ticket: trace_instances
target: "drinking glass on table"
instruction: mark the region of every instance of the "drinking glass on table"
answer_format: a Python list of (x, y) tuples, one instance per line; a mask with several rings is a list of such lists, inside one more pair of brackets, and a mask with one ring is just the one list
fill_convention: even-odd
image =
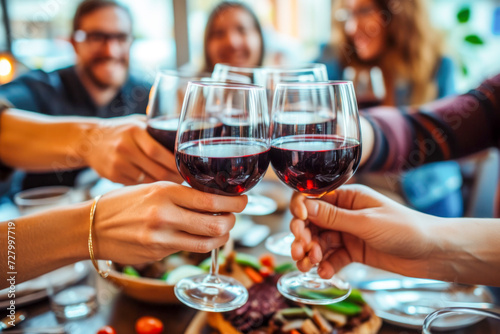
[[(284, 184), (310, 198), (317, 199), (341, 186), (351, 178), (358, 166), (361, 154), (361, 138), (357, 106), (352, 83), (343, 81), (330, 81), (326, 82), (300, 83), (279, 83), (274, 96), (271, 127), (271, 164), (277, 176)], [(282, 276), (278, 283), (278, 290), (286, 297), (299, 302), (310, 304), (328, 304), (340, 301), (348, 297), (351, 290), (350, 285), (336, 276), (328, 280), (322, 279), (317, 275), (317, 266), (307, 273), (293, 272)], [(305, 123), (312, 118), (316, 119), (314, 123)]]
[[(228, 80), (248, 83), (252, 83), (263, 86), (266, 90), (268, 107), (270, 112), (275, 87), (280, 82), (304, 82), (323, 81), (327, 80), (327, 72), (325, 64), (306, 64), (264, 67), (238, 67), (225, 64), (216, 64), (212, 76), (214, 80), (228, 81)], [(273, 253), (286, 256), (290, 256), (290, 248), (294, 238), (292, 234), (288, 232), (282, 232), (269, 237), (266, 241), (266, 247)], [(273, 213), (269, 211), (266, 199), (262, 195), (256, 196), (249, 192), (249, 204), (243, 213), (254, 215), (260, 215)], [(223, 122), (230, 121), (231, 117), (223, 117)]]
[[(192, 187), (201, 191), (222, 195), (233, 196), (242, 194), (254, 187), (263, 177), (269, 164), (269, 150), (270, 146), (269, 129), (269, 120), (265, 92), (262, 87), (248, 84), (215, 82), (190, 82), (187, 89), (177, 136), (175, 155), (177, 166), (181, 175)], [(213, 249), (212, 254), (212, 261), (209, 275), (200, 275), (183, 279), (176, 284), (174, 291), (179, 300), (194, 308), (206, 311), (219, 312), (235, 309), (242, 306), (248, 300), (248, 293), (244, 286), (234, 279), (218, 274), (218, 249)], [(223, 115), (227, 110), (238, 110), (230, 126), (221, 122), (215, 115)]]
[(440, 333), (445, 329), (464, 327), (464, 326), (473, 324), (484, 318), (488, 319), (488, 324), (482, 329), (484, 334), (491, 333), (500, 334), (500, 314), (498, 309), (493, 310), (464, 307), (447, 307), (435, 311), (427, 315), (423, 323), (422, 334), (427, 334)]
[(358, 109), (363, 109), (370, 108), (382, 105), (386, 96), (386, 92), (383, 74), (381, 69), (376, 66), (364, 68), (356, 69), (353, 67), (347, 66), (343, 72), (343, 80), (352, 81), (357, 99)]
[[(98, 307), (97, 294), (92, 277), (90, 282), (67, 286), (67, 282), (73, 280), (72, 277), (77, 276), (76, 269), (81, 273), (86, 273), (84, 262), (77, 264), (62, 268), (42, 276), (34, 280), (42, 280), (49, 298), (51, 309), (54, 313), (57, 319), (62, 321), (81, 318), (89, 316), (95, 313)], [(19, 211), (20, 215), (27, 215), (71, 204), (76, 202), (76, 196), (72, 188), (65, 186), (46, 186), (25, 190), (18, 193), (14, 196), (14, 201)]]
[(189, 81), (201, 80), (204, 78), (210, 78), (210, 73), (183, 71), (167, 70), (163, 70), (157, 73), (150, 95), (147, 110), (147, 131), (152, 137), (170, 151), (174, 153), (175, 142), (179, 119), (186, 89)]

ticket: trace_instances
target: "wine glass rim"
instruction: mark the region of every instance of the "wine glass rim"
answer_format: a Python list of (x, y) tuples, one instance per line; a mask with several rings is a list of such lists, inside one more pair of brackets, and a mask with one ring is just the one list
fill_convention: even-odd
[(193, 70), (187, 70), (189, 69), (184, 70), (168, 69), (160, 69), (157, 71), (157, 75), (177, 77), (186, 79), (203, 78), (209, 78), (211, 77), (211, 73)]
[(309, 86), (318, 87), (331, 86), (335, 86), (352, 85), (352, 81), (344, 80), (327, 80), (329, 81), (325, 81), (303, 82), (279, 82), (277, 85), (277, 90), (280, 86), (287, 87), (304, 87)]
[(233, 89), (254, 90), (263, 90), (264, 92), (264, 87), (260, 85), (245, 83), (243, 83), (235, 81), (190, 81), (189, 84), (192, 85), (200, 86), (205, 87), (214, 87), (228, 89)]
[(250, 73), (256, 70), (260, 70), (272, 72), (281, 72), (279, 71), (295, 72), (313, 69), (324, 68), (326, 69), (326, 65), (321, 63), (309, 63), (287, 64), (283, 65), (251, 66), (235, 66), (225, 63), (218, 63), (214, 66), (223, 66), (229, 69), (240, 71), (238, 72)]

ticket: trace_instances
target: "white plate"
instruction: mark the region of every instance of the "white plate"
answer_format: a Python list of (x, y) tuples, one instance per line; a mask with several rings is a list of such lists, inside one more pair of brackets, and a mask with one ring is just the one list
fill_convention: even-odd
[[(387, 322), (396, 325), (408, 328), (417, 329), (421, 329), (426, 315), (407, 315), (398, 310), (400, 304), (405, 303), (409, 305), (428, 306), (434, 308), (440, 308), (445, 307), (447, 301), (460, 302), (480, 302), (493, 303), (493, 298), (490, 293), (485, 287), (479, 286), (452, 286), (448, 290), (411, 290), (377, 291), (369, 293), (364, 293), (364, 297), (370, 306), (374, 309), (376, 314)], [(471, 325), (483, 319), (482, 317), (466, 315), (452, 316), (435, 323), (432, 327), (441, 330), (451, 330)]]
[(267, 215), (272, 213), (276, 211), (278, 207), (277, 203), (271, 198), (261, 195), (257, 195), (253, 193), (248, 194), (248, 203), (245, 209), (240, 214), (255, 216)]
[[(20, 306), (40, 300), (47, 296), (47, 282), (51, 282), (54, 287), (63, 287), (68, 286), (77, 282), (84, 278), (89, 272), (90, 268), (88, 262), (85, 261), (66, 266), (36, 278), (16, 285), (15, 298), (16, 306)], [(0, 290), (0, 308), (6, 307), (10, 304), (10, 300), (8, 297), (8, 288), (6, 289)]]

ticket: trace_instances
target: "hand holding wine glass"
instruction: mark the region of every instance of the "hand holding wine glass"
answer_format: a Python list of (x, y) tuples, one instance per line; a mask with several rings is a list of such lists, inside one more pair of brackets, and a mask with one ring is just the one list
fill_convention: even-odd
[[(358, 114), (352, 83), (339, 81), (304, 83), (282, 83), (277, 86), (273, 104), (271, 155), (271, 161), (273, 168), (280, 180), (288, 186), (309, 198), (318, 199), (345, 183), (354, 173), (359, 163), (361, 152), (361, 139)], [(347, 298), (351, 290), (350, 285), (336, 277), (326, 280), (318, 277), (315, 266), (308, 274), (295, 272), (284, 275), (278, 283), (278, 288), (283, 295), (295, 301), (312, 304), (327, 304), (337, 302)], [(316, 118), (315, 123), (304, 123), (305, 115)]]
[[(229, 196), (240, 195), (254, 187), (263, 177), (269, 164), (269, 156), (270, 142), (268, 129), (269, 121), (265, 92), (262, 87), (247, 84), (212, 82), (189, 82), (176, 140), (176, 164), (183, 178), (194, 188), (205, 192)], [(229, 277), (218, 275), (218, 248), (212, 251), (212, 264), (209, 274), (186, 278), (178, 282), (174, 291), (179, 300), (192, 307), (202, 310), (216, 312), (228, 311), (242, 306), (248, 298), (248, 292), (239, 282)], [(216, 115), (226, 115), (228, 110), (238, 112), (233, 115), (231, 125), (223, 124)]]

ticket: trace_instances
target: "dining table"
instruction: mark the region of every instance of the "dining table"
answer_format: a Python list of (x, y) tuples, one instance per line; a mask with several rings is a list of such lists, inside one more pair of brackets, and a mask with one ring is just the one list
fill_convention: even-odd
[[(209, 334), (214, 333), (210, 328), (197, 324), (194, 328), (192, 322), (198, 311), (180, 303), (170, 304), (152, 304), (132, 298), (126, 295), (108, 281), (98, 276), (96, 272), (91, 270), (85, 279), (95, 284), (99, 303), (99, 307), (96, 313), (87, 318), (60, 322), (51, 311), (48, 298), (17, 308), (27, 313), (26, 320), (17, 325), (15, 329), (30, 329), (25, 333), (44, 333), (43, 329), (48, 327), (63, 326), (68, 334), (94, 334), (103, 326), (108, 325), (113, 327), (118, 334), (136, 334), (134, 327), (138, 318), (145, 316), (151, 316), (160, 319), (164, 325), (163, 333), (168, 334), (187, 333), (192, 334), (196, 332)], [(270, 232), (274, 233), (287, 230), (291, 215), (287, 209), (265, 216), (253, 216), (252, 220), (257, 224), (263, 224), (269, 226)], [(500, 333), (493, 331), (493, 322), (486, 319), (470, 326), (445, 333), (470, 334), (477, 334)], [(384, 322), (378, 333), (383, 334), (416, 334), (421, 332), (420, 330), (401, 327)], [(267, 252), (263, 242), (255, 247), (245, 248), (236, 246), (236, 250), (258, 256)], [(277, 256), (277, 261), (291, 261), (285, 257)]]

